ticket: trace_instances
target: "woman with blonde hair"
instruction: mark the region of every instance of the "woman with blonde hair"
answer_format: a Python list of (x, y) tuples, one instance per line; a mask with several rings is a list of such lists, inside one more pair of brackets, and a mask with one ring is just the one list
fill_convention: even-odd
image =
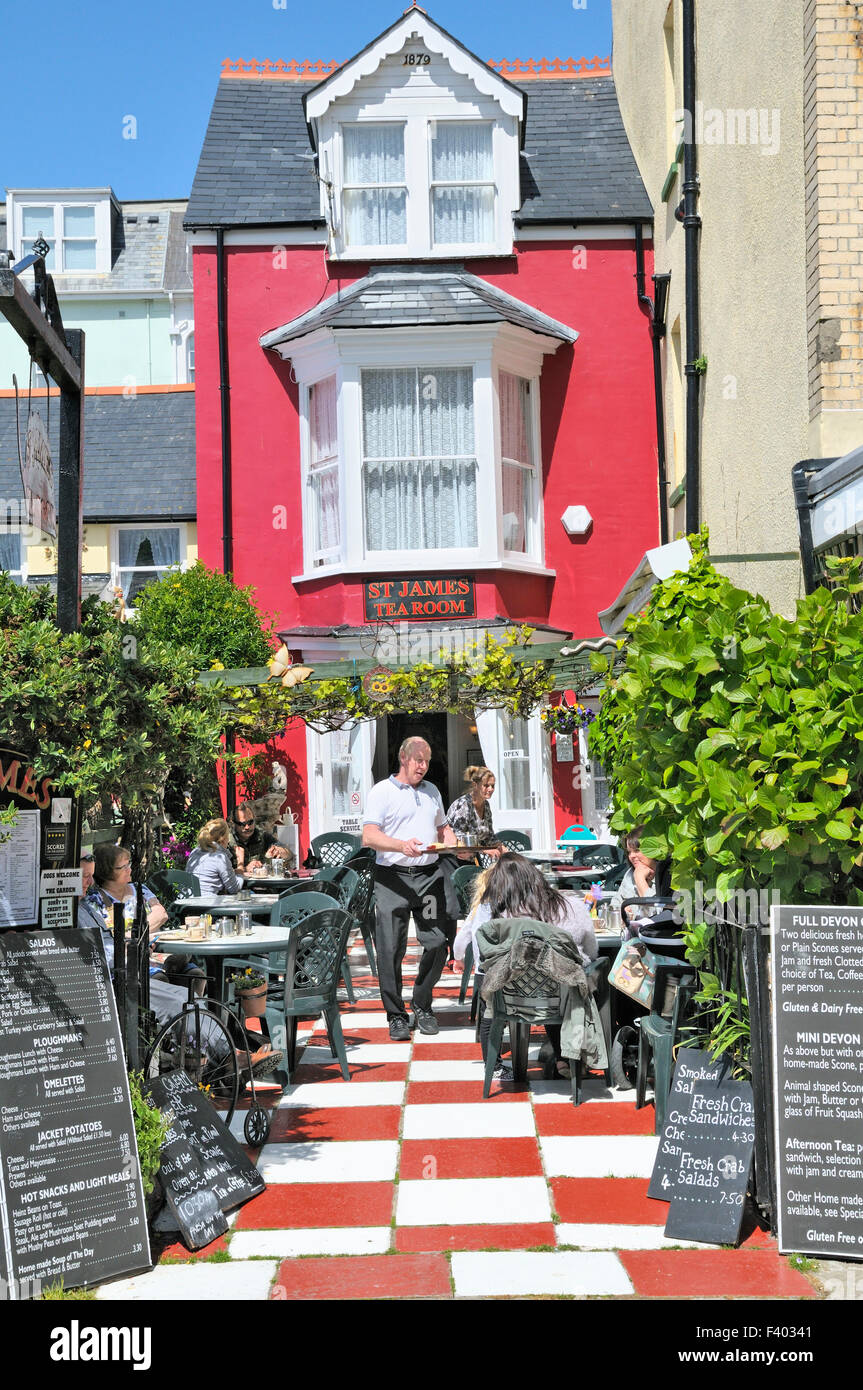
[(230, 832), (226, 819), (214, 817), (204, 825), (197, 837), (197, 848), (190, 854), (185, 870), (196, 876), (201, 884), (202, 895), (236, 893), (243, 885), (243, 878), (235, 873), (229, 852)]
[(471, 836), (475, 844), (484, 848), (500, 848), (495, 838), (489, 801), (495, 789), (496, 781), (494, 772), (485, 766), (471, 765), (465, 770), (464, 781), (468, 783), (468, 790), (453, 802), (447, 813), (447, 821), (458, 837)]

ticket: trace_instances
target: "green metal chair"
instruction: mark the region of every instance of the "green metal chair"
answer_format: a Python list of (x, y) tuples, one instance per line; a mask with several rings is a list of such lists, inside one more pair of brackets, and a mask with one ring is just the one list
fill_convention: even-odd
[(356, 920), (348, 913), (332, 905), (298, 920), (291, 935), (286, 961), (282, 1007), (285, 1020), (285, 1059), (289, 1082), (296, 1065), (297, 1019), (324, 1016), (331, 1053), (338, 1059), (343, 1078), (349, 1082), (350, 1076), (337, 999), (341, 963), (344, 957), (350, 932)]
[[(654, 1132), (660, 1135), (664, 1126), (667, 1102), (673, 1078), (674, 1060), (674, 1047), (678, 1044), (681, 1027), (686, 1018), (690, 1003), (697, 987), (695, 973), (691, 965), (682, 962), (673, 964), (660, 964), (656, 966), (653, 1001), (650, 1013), (640, 1020), (636, 1080), (636, 1109), (642, 1108), (646, 1102), (646, 1093), (651, 1054), (653, 1059), (655, 1119)], [(678, 983), (670, 1015), (664, 1015), (664, 1009), (667, 986), (676, 979)]]
[[(343, 876), (341, 880), (337, 880), (323, 876), (326, 871), (322, 871), (320, 876), (312, 880), (301, 881), (296, 885), (292, 885), (281, 894), (271, 910), (270, 925), (285, 925), (286, 919), (281, 910), (281, 905), (284, 900), (289, 900), (298, 908), (306, 905), (306, 899), (324, 896), (346, 910), (350, 910), (351, 889), (355, 886), (356, 876), (352, 873), (349, 880)], [(351, 975), (346, 952), (342, 967), (342, 974), (348, 999), (352, 1005), (356, 1002), (353, 990)]]
[(184, 898), (200, 896), (202, 891), (199, 879), (195, 875), (179, 870), (158, 870), (153, 873), (147, 881), (146, 886), (154, 893), (168, 913), (171, 926), (178, 925), (185, 915), (181, 905)]
[(340, 866), (353, 854), (362, 848), (360, 837), (342, 832), (330, 832), (314, 837), (311, 841), (311, 850), (324, 868), (331, 868)]
[(531, 837), (528, 833), (512, 829), (508, 829), (501, 831), (495, 832), (495, 836), (506, 851), (515, 852), (532, 849), (532, 842)]
[(357, 910), (350, 909), (359, 922), (371, 971), (374, 977), (378, 978), (378, 973), (374, 940), (376, 921), (374, 895), (376, 852), (372, 849), (366, 847), (359, 850), (346, 861), (346, 866), (358, 874), (362, 883), (366, 884), (367, 899), (364, 913), (360, 916), (361, 897), (357, 897)]

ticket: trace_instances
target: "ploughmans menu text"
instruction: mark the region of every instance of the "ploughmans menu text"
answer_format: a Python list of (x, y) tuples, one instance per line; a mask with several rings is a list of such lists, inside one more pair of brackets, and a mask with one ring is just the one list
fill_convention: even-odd
[(146, 1214), (129, 1091), (114, 997), (99, 932), (82, 929), (0, 933), (0, 1288), (7, 1298), (34, 1297), (45, 1284), (62, 1281), (66, 1290), (150, 1267)]

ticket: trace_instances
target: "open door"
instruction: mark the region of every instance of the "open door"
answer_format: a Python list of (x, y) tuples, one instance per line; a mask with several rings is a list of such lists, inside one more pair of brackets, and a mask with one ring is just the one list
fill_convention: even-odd
[(496, 774), (496, 790), (491, 805), (496, 830), (515, 829), (529, 833), (533, 849), (552, 850), (555, 845), (549, 743), (538, 712), (526, 720), (500, 710), (488, 710), (477, 713), (476, 722), (485, 764)]
[(365, 802), (373, 781), (372, 765), (374, 760), (376, 725), (375, 720), (347, 724), (337, 731), (321, 734), (309, 729), (307, 737), (307, 752), (310, 775), (310, 802), (309, 813), (311, 837), (334, 830), (361, 835)]

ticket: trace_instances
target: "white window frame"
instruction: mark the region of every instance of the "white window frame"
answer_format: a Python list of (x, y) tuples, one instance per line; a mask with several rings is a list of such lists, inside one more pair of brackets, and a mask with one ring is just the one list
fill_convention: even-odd
[[(58, 191), (32, 191), (17, 191), (9, 193), (9, 219), (17, 261), (30, 253), (25, 242), (23, 227), (24, 209), (41, 208), (52, 213), (54, 221), (54, 237), (45, 239), (52, 241), (54, 250), (54, 265), (49, 272), (55, 275), (67, 274), (84, 276), (109, 272), (111, 268), (111, 201), (102, 190), (86, 190), (72, 195)], [(65, 209), (82, 207), (94, 209), (94, 237), (65, 237)], [(68, 241), (91, 241), (95, 239), (95, 265), (89, 268), (65, 268), (64, 243)]]
[[(300, 386), (300, 436), (304, 553), (304, 573), (291, 577), (294, 583), (336, 573), (391, 573), (433, 568), (440, 571), (507, 569), (549, 576), (555, 572), (546, 568), (540, 462), (542, 457), (539, 415), (540, 379), (543, 354), (557, 348), (557, 341), (505, 324), (380, 330), (321, 330), (285, 347)], [(365, 548), (361, 375), (365, 368), (470, 367), (474, 378), (475, 455), (477, 466), (477, 546), (459, 549), (395, 550), (369, 552)], [(536, 468), (536, 515), (530, 552), (505, 551), (503, 541), (501, 435), (497, 372), (502, 369), (529, 380)], [(341, 552), (326, 567), (313, 565), (313, 531), (307, 503), (310, 450), (309, 388), (332, 374), (336, 375)]]
[(18, 556), (18, 567), (10, 570), (4, 570), (3, 573), (7, 573), (16, 582), (22, 585), (26, 585), (28, 572), (27, 555), (27, 547), (20, 531), (16, 532), (9, 531), (2, 534), (11, 534), (17, 536), (19, 549)]
[[(181, 573), (188, 569), (188, 562), (186, 558), (188, 551), (186, 523), (143, 519), (129, 523), (119, 523), (112, 525), (110, 533), (110, 568), (112, 588), (121, 587), (120, 582), (121, 567), (119, 563), (119, 532), (131, 530), (172, 530), (178, 532), (178, 550), (180, 557), (178, 565), (165, 568), (152, 567), (154, 577), (158, 578), (161, 573), (168, 573), (175, 568)], [(146, 571), (152, 568), (147, 566), (134, 566), (135, 571)], [(127, 611), (135, 612), (133, 604)], [(128, 566), (121, 569), (133, 568)]]
[[(309, 571), (323, 573), (342, 562), (345, 528), (342, 452), (342, 427), (340, 407), (339, 375), (337, 371), (331, 371), (301, 386), (301, 415), (302, 503), (304, 553), (304, 564)], [(312, 461), (311, 420), (311, 400), (313, 389), (331, 379), (335, 379), (337, 436), (334, 460), (338, 483), (340, 545), (327, 550), (318, 550), (315, 540), (315, 522), (311, 511), (314, 494), (313, 477), (315, 473), (334, 466), (328, 461), (321, 465)]]
[[(406, 228), (410, 227), (411, 209), (411, 184), (407, 124), (404, 120), (377, 120), (368, 122), (354, 121), (343, 121), (338, 130), (339, 169), (341, 175), (339, 189), (339, 225), (346, 252), (354, 256), (378, 253), (383, 250), (390, 254), (408, 247), (409, 233), (404, 242), (373, 243), (369, 246), (358, 242), (348, 246), (346, 241), (347, 217), (344, 194), (348, 191), (367, 189), (397, 188), (405, 190)], [(344, 129), (357, 128), (365, 124), (379, 126), (386, 125), (399, 127), (403, 130), (404, 182), (367, 185), (347, 183), (344, 177), (345, 163), (345, 152)]]
[[(497, 242), (497, 229), (498, 187), (494, 174), (495, 166), (495, 122), (490, 120), (471, 121), (470, 124), (490, 127), (492, 131), (492, 180), (470, 180), (448, 181), (433, 179), (433, 144), (436, 126), (440, 124), (457, 124), (456, 120), (445, 120), (441, 118), (434, 118), (426, 122), (427, 140), (426, 158), (428, 173), (428, 202), (429, 244), (430, 252), (436, 254), (464, 255), (476, 250), (480, 253)], [(434, 237), (434, 192), (437, 187), (446, 188), (460, 187), (471, 188), (486, 188), (491, 186), (493, 195), (492, 225), (496, 232), (490, 243), (436, 243)]]
[[(506, 545), (505, 536), (501, 537), (504, 554), (508, 556), (534, 556), (538, 549), (538, 537), (541, 532), (542, 520), (540, 477), (541, 452), (539, 448), (540, 428), (539, 393), (539, 379), (520, 372), (511, 371), (508, 367), (500, 366), (496, 373), (498, 421), (501, 433), (500, 461), (501, 473), (501, 499), (503, 499), (503, 466), (517, 467), (530, 475), (531, 481), (525, 519), (525, 551), (511, 549)], [(502, 372), (527, 382), (528, 392), (528, 406), (526, 428), (529, 462), (524, 462), (503, 456), (500, 379)]]

